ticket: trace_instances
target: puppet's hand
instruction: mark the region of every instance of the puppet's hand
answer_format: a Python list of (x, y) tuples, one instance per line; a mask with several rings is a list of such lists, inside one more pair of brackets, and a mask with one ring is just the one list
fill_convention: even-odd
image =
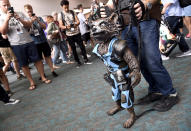
[(134, 69), (130, 74), (129, 76), (131, 79), (131, 85), (133, 88), (137, 85), (138, 85), (141, 80), (141, 74), (139, 70), (138, 69)]

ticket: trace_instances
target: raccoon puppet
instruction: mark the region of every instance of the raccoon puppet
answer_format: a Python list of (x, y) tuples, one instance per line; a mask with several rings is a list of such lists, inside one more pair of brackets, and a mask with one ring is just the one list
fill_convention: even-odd
[(136, 117), (133, 106), (134, 99), (134, 95), (133, 88), (134, 87), (140, 83), (141, 77), (139, 64), (136, 58), (128, 47), (126, 41), (118, 38), (117, 37), (119, 34), (118, 27), (116, 26), (116, 22), (119, 16), (114, 13), (109, 17), (107, 18), (101, 18), (91, 22), (91, 33), (92, 37), (100, 44), (97, 44), (93, 50), (93, 54), (94, 52), (104, 63), (107, 67), (108, 70), (106, 74), (104, 74), (104, 78), (112, 87), (112, 99), (116, 102), (116, 106), (107, 112), (107, 114), (111, 116), (120, 111), (124, 109), (128, 109), (127, 110), (130, 114), (130, 118), (123, 124), (124, 128), (130, 128), (134, 123), (136, 119)]

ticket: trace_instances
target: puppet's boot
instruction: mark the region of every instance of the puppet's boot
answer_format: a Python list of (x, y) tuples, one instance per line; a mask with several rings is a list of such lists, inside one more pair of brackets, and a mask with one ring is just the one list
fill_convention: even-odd
[(111, 116), (124, 109), (125, 108), (121, 107), (121, 100), (117, 100), (119, 101), (116, 101), (116, 106), (111, 109), (106, 113), (110, 116)]
[(135, 116), (134, 108), (132, 107), (126, 110), (130, 113), (130, 117), (123, 125), (124, 128), (130, 128), (134, 123), (136, 119), (136, 114)]

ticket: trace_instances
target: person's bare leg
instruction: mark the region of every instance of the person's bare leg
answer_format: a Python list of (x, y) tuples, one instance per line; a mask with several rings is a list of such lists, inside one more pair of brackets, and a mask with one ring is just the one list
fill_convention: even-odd
[(107, 112), (108, 115), (111, 116), (124, 109), (125, 108), (121, 107), (121, 100), (117, 100), (119, 101), (116, 101), (116, 105)]
[(190, 15), (188, 19), (190, 20), (188, 20), (189, 22), (189, 27), (188, 28), (190, 36), (191, 34), (191, 17)]
[(19, 78), (21, 76), (19, 67), (17, 59), (16, 61), (13, 61), (13, 65), (16, 73), (17, 74), (17, 78)]
[(184, 19), (184, 23), (190, 35), (191, 35), (191, 17), (189, 16), (185, 16)]
[(3, 67), (3, 71), (5, 75), (10, 65), (10, 62), (6, 63), (5, 64)]
[(50, 56), (49, 57), (45, 57), (45, 60), (49, 67), (50, 67), (52, 73), (54, 71), (53, 64), (53, 63)]
[(187, 16), (186, 15), (183, 19), (184, 25), (186, 26), (187, 30), (189, 29), (188, 24), (189, 21)]
[(49, 80), (45, 77), (44, 72), (44, 68), (43, 64), (41, 60), (40, 60), (36, 62), (35, 63), (36, 68), (39, 73), (41, 77), (41, 80), (46, 83), (47, 83), (47, 84), (51, 82), (51, 80)]
[(134, 110), (134, 108), (132, 107), (126, 110), (130, 113), (130, 117), (125, 123), (124, 121), (123, 127), (125, 128), (129, 128), (133, 125), (136, 120), (136, 116)]
[(93, 49), (95, 45), (94, 44), (93, 38), (90, 37), (90, 42)]
[(35, 83), (33, 79), (32, 80), (32, 76), (30, 70), (28, 66), (23, 66), (22, 69), (25, 75), (29, 81), (30, 82), (30, 86), (29, 89), (31, 90), (35, 89)]
[(4, 87), (6, 91), (11, 91), (10, 86), (9, 88), (9, 83), (7, 77), (3, 71), (3, 70), (0, 69), (0, 81), (2, 82), (3, 86)]

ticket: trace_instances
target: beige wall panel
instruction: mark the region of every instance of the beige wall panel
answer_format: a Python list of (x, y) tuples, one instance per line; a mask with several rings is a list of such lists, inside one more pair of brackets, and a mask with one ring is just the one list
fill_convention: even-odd
[[(11, 3), (15, 10), (15, 11), (19, 11), (23, 12), (24, 11), (23, 6), (26, 4), (31, 4), (33, 7), (35, 13), (41, 16), (52, 14), (50, 13), (53, 11), (61, 12), (59, 11), (61, 11), (60, 2), (62, 0), (10, 0)], [(82, 4), (85, 7), (90, 7), (91, 1), (93, 0), (69, 0), (70, 4), (70, 9), (76, 8), (78, 4)], [(108, 0), (106, 0), (99, 0), (103, 2), (106, 1)]]

